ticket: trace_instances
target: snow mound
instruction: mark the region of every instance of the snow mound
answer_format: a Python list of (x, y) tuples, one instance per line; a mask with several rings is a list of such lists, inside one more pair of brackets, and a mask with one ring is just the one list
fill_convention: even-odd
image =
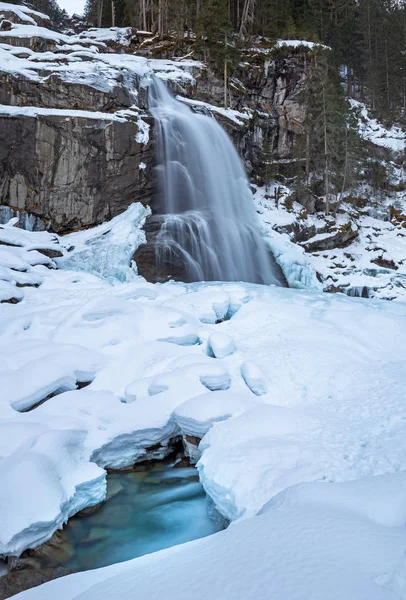
[(15, 226), (19, 219), (13, 218), (7, 223), (0, 226), (0, 302), (16, 303), (24, 299), (24, 291), (20, 288), (32, 286), (37, 287), (42, 284), (43, 280), (40, 270), (34, 267), (43, 266), (52, 268), (56, 266), (51, 257), (62, 256), (63, 252), (58, 242), (58, 238), (46, 232), (27, 232)]
[(200, 395), (192, 398), (177, 407), (174, 413), (174, 417), (179, 427), (183, 434), (196, 437), (201, 438), (206, 434), (214, 423), (225, 420), (244, 412), (255, 405), (256, 401), (250, 393), (245, 395), (228, 390), (226, 391), (217, 391)]
[(234, 353), (236, 349), (233, 339), (227, 334), (219, 332), (214, 332), (209, 336), (208, 343), (208, 353), (216, 358), (220, 359), (230, 355)]
[(386, 527), (403, 527), (406, 523), (406, 470), (399, 473), (384, 475), (377, 477), (364, 478), (360, 480), (338, 484), (326, 483), (322, 485), (318, 483), (303, 483), (288, 488), (279, 494), (262, 508), (259, 514), (263, 514), (286, 507), (298, 505), (315, 504), (321, 507), (328, 506), (340, 510), (344, 510), (367, 518), (379, 525)]
[(84, 432), (78, 431), (67, 431), (61, 432), (56, 430), (42, 433), (12, 454), (0, 461), (0, 473), (2, 484), (0, 491), (0, 504), (2, 508), (0, 515), (0, 556), (19, 555), (26, 547), (35, 547), (48, 540), (56, 529), (62, 527), (69, 517), (86, 506), (97, 504), (104, 499), (106, 491), (105, 472), (87, 460), (83, 453)]
[[(21, 412), (29, 410), (52, 395), (58, 394), (68, 390), (76, 389), (77, 384), (89, 383), (103, 364), (103, 358), (96, 353), (79, 345), (34, 343), (21, 345), (18, 341), (16, 344), (7, 344), (7, 355), (5, 361), (8, 370), (0, 370), (0, 387), (14, 410)], [(2, 349), (6, 354), (6, 347)]]
[(313, 49), (317, 48), (330, 49), (329, 47), (322, 44), (304, 40), (284, 40), (280, 39), (282, 40), (278, 40), (275, 46), (277, 48), (287, 47), (292, 48), (304, 48)]

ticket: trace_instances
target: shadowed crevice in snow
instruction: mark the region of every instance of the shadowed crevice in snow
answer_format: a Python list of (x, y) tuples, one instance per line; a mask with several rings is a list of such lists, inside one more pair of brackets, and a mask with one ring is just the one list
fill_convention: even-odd
[(84, 388), (88, 386), (92, 383), (92, 380), (88, 381), (76, 381), (74, 387), (65, 387), (59, 388), (54, 391), (50, 393), (44, 398), (36, 402), (27, 408), (19, 410), (17, 409), (19, 413), (25, 413), (30, 412), (34, 410), (49, 400), (59, 395), (64, 393), (75, 389), (79, 390)]

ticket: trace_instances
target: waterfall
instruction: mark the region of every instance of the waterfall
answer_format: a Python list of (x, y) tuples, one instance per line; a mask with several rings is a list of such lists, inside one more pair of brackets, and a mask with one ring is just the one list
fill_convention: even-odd
[(280, 285), (277, 270), (260, 234), (248, 181), (238, 154), (227, 134), (214, 118), (196, 113), (173, 97), (162, 80), (155, 76), (149, 94), (151, 111), (156, 121), (157, 139), (158, 207), (161, 225), (156, 240), (157, 269), (166, 265), (180, 265), (187, 281), (239, 281)]

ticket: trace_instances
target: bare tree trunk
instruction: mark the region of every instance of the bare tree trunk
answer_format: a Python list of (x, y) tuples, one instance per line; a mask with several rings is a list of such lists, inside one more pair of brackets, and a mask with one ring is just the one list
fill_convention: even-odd
[(338, 198), (334, 213), (335, 213), (335, 217), (337, 215), (338, 209), (341, 204), (343, 200), (343, 196), (346, 188), (348, 172), (348, 129), (346, 125), (345, 136), (345, 158), (343, 178), (342, 186), (340, 194)]
[(141, 4), (142, 22), (142, 28), (145, 32), (147, 29), (147, 15), (146, 4), (146, 0), (141, 0)]
[(112, 27), (115, 27), (115, 9), (114, 2), (115, 1), (111, 0), (111, 5), (112, 23)]
[(389, 71), (389, 67), (388, 46), (388, 40), (386, 37), (385, 42), (385, 48), (386, 68), (386, 77), (387, 97), (387, 102), (388, 114), (390, 111), (390, 86)]
[(255, 10), (256, 0), (245, 0), (244, 3), (239, 32), (241, 36), (247, 35), (250, 26), (253, 23), (255, 15)]
[[(227, 91), (228, 81), (228, 66), (227, 57), (225, 57), (224, 64), (224, 107), (227, 108), (228, 106), (228, 95)], [(227, 36), (225, 33), (225, 39), (224, 44), (225, 42), (225, 48), (227, 48)]]
[(306, 184), (307, 188), (309, 186), (310, 174), (310, 128), (306, 126)]
[(103, 5), (103, 0), (98, 0), (97, 7), (97, 27), (100, 28), (101, 28), (102, 23)]
[(325, 95), (325, 86), (323, 83), (323, 92), (322, 96), (323, 102), (323, 116), (324, 138), (324, 154), (325, 166), (324, 170), (325, 192), (325, 199), (326, 204), (325, 211), (327, 215), (330, 213), (329, 185), (329, 154), (328, 149), (327, 126), (326, 104)]
[(164, 34), (164, 0), (159, 0), (158, 11), (158, 33), (161, 39), (163, 38)]

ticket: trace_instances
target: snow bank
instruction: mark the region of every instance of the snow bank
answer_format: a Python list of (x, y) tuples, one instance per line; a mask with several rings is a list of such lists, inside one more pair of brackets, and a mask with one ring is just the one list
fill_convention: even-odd
[(47, 116), (56, 116), (68, 118), (82, 118), (124, 122), (127, 119), (121, 117), (119, 113), (105, 113), (98, 111), (72, 110), (68, 109), (44, 108), (29, 106), (22, 107), (18, 106), (0, 105), (0, 115), (9, 116), (26, 116), (30, 117)]
[[(405, 599), (404, 527), (387, 527), (369, 519), (365, 511), (353, 510), (346, 491), (335, 484), (331, 486), (331, 500), (318, 501), (318, 493), (322, 494), (326, 484), (314, 483), (311, 494), (305, 500), (291, 487), (292, 503), (280, 502), (280, 506), (268, 506), (265, 513), (209, 537), (120, 564), (59, 579), (16, 596), (16, 600), (94, 600), (100, 598), (122, 600), (131, 597), (135, 588), (140, 596), (151, 599), (168, 598), (205, 600), (210, 597), (226, 600), (269, 600), (269, 598), (329, 600), (342, 600), (346, 598), (367, 598), (371, 600)], [(400, 498), (406, 504), (402, 473), (393, 478), (393, 489), (397, 489), (395, 502), (391, 502), (384, 490), (385, 481), (378, 477), (368, 486), (376, 504), (389, 501), (389, 507), (395, 509)], [(354, 484), (354, 488), (361, 496), (366, 492), (362, 480)], [(342, 506), (337, 500), (342, 497)]]
[(84, 433), (80, 431), (59, 431), (55, 430), (42, 433), (7, 457), (0, 461), (0, 475), (2, 483), (0, 490), (0, 555), (19, 555), (26, 547), (35, 547), (48, 540), (54, 531), (65, 523), (70, 516), (87, 506), (96, 504), (103, 500), (106, 493), (105, 472), (94, 464), (90, 463), (83, 454)]
[(57, 237), (45, 232), (29, 233), (15, 226), (19, 218), (13, 218), (7, 223), (0, 226), (0, 303), (7, 302), (15, 303), (22, 301), (25, 295), (21, 288), (30, 286), (37, 287), (43, 283), (43, 279), (36, 267), (44, 265), (50, 268), (54, 268), (55, 264), (49, 256), (62, 256), (62, 251), (58, 243)]
[[(290, 286), (305, 289), (323, 289), (327, 291), (343, 292), (349, 295), (396, 300), (403, 300), (406, 296), (406, 264), (404, 260), (406, 249), (406, 239), (403, 234), (406, 209), (406, 199), (402, 191), (391, 194), (384, 198), (373, 198), (369, 189), (359, 190), (361, 197), (368, 198), (368, 208), (357, 208), (352, 204), (343, 202), (339, 213), (334, 217), (322, 213), (310, 214), (297, 202), (287, 202), (291, 193), (289, 189), (276, 183), (266, 188), (257, 188), (254, 194), (254, 204), (258, 215), (263, 236), (281, 268)], [(357, 234), (349, 244), (331, 249), (311, 249), (311, 243), (319, 243), (351, 230)], [(391, 162), (393, 186), (401, 184), (404, 178), (403, 170)], [(296, 238), (307, 240), (299, 244), (292, 241)]]
[(129, 46), (132, 31), (131, 27), (119, 28), (120, 27), (102, 28), (96, 28), (92, 27), (82, 32), (73, 38), (77, 38), (79, 43), (84, 39), (101, 42), (115, 42), (122, 45)]

